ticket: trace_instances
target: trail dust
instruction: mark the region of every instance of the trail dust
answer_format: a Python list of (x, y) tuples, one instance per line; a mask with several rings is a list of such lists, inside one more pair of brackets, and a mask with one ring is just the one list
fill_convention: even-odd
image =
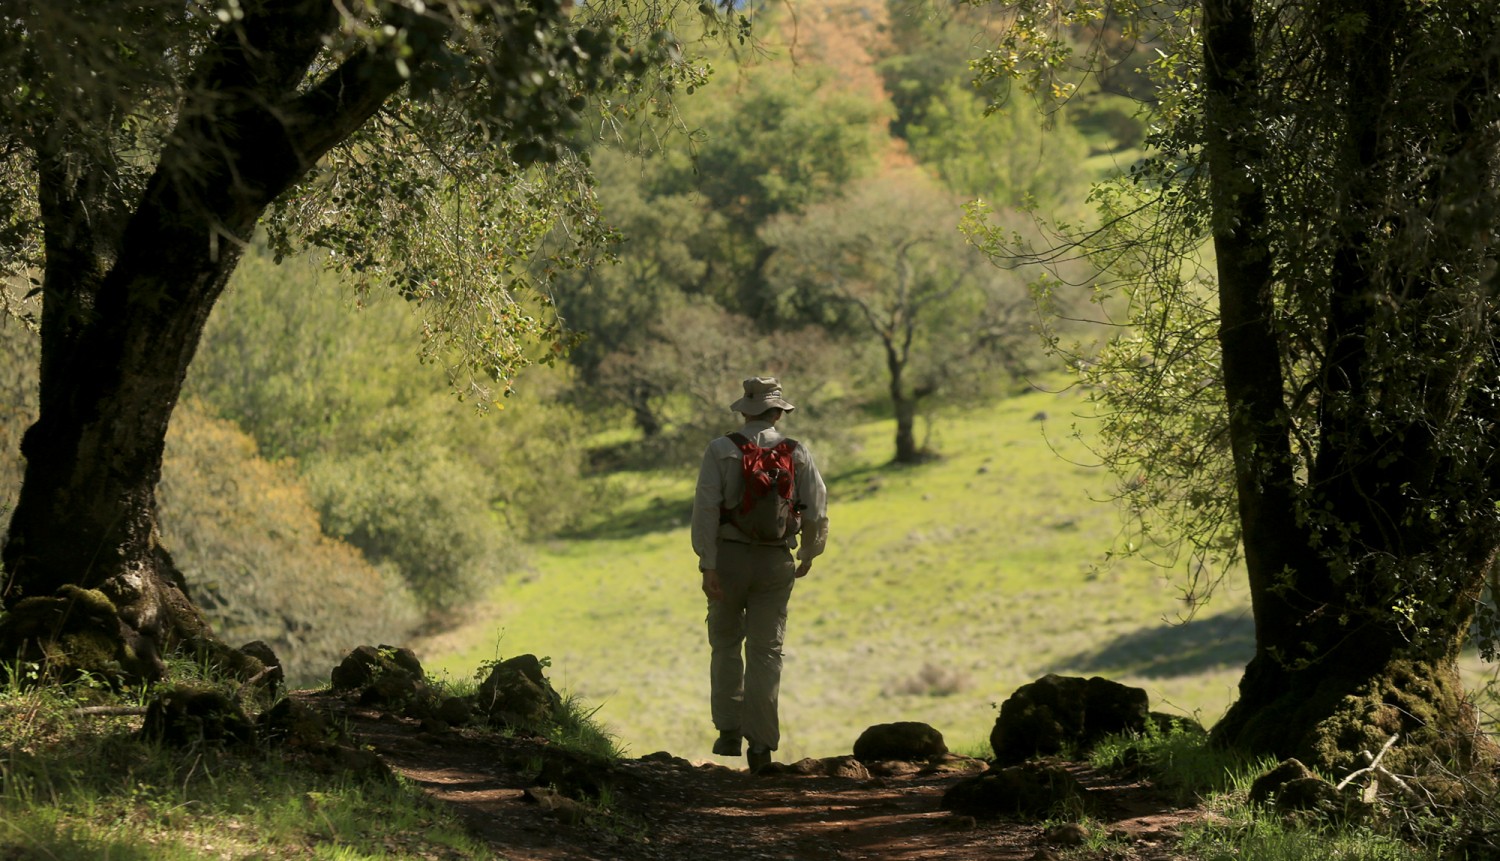
[[(939, 806), (945, 790), (965, 776), (961, 761), (944, 770), (911, 768), (907, 774), (857, 778), (803, 775), (775, 766), (760, 774), (660, 753), (616, 763), (604, 776), (575, 773), (568, 756), (543, 740), (472, 728), (448, 728), (349, 703), (327, 692), (295, 694), (307, 705), (333, 714), (395, 771), (444, 804), (506, 861), (835, 861), (965, 861), (969, 859), (1110, 859), (1114, 861), (1162, 861), (1185, 858), (1176, 849), (1181, 828), (1204, 813), (1176, 806), (1148, 783), (1109, 776), (1078, 762), (1067, 766), (1102, 804), (1083, 830), (1034, 821), (978, 819), (949, 813)], [(580, 782), (594, 802), (575, 805), (544, 786)], [(986, 766), (980, 761), (970, 762), (968, 774)]]

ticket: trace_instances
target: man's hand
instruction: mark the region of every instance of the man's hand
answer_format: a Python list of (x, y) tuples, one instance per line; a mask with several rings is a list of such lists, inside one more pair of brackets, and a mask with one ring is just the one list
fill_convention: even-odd
[(710, 601), (719, 601), (723, 599), (723, 592), (716, 569), (702, 569), (702, 589), (704, 593)]
[(800, 562), (795, 572), (795, 578), (801, 578), (807, 575), (811, 567), (812, 563), (812, 559), (807, 559)]

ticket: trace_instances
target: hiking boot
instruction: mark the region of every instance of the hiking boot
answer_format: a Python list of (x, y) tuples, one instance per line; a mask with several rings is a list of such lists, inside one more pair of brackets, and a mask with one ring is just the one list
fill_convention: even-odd
[(762, 768), (771, 762), (771, 751), (767, 748), (757, 745), (753, 745), (749, 748), (748, 757), (748, 770), (751, 774), (755, 774)]
[(713, 743), (712, 752), (716, 755), (737, 757), (741, 755), (742, 738), (738, 730), (727, 730), (720, 732), (718, 739)]

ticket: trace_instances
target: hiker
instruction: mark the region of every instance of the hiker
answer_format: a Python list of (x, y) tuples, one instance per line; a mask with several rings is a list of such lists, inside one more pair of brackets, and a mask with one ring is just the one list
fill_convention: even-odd
[(778, 431), (776, 424), (796, 407), (783, 398), (779, 381), (773, 377), (744, 379), (744, 396), (729, 407), (744, 417), (740, 431), (711, 440), (705, 451), (695, 493), (691, 535), (708, 603), (707, 627), (711, 651), (711, 713), (718, 736), (711, 750), (719, 756), (740, 756), (742, 739), (748, 743), (748, 763), (751, 773), (766, 765), (779, 743), (778, 700), (787, 607), (795, 580), (808, 574), (813, 559), (824, 551), (827, 535), (826, 488), (807, 448)]

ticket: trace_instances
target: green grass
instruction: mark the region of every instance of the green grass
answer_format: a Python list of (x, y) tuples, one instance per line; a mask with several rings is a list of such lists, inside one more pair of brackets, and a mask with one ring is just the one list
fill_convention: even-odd
[(1099, 769), (1109, 769), (1130, 761), (1150, 774), (1156, 785), (1174, 792), (1178, 805), (1201, 805), (1205, 814), (1183, 830), (1180, 850), (1195, 861), (1234, 861), (1241, 858), (1257, 861), (1431, 861), (1441, 854), (1442, 835), (1435, 833), (1432, 847), (1400, 838), (1389, 832), (1400, 830), (1357, 824), (1334, 826), (1318, 820), (1286, 817), (1249, 804), (1249, 790), (1255, 779), (1276, 765), (1275, 760), (1249, 758), (1232, 751), (1209, 748), (1204, 737), (1195, 733), (1150, 731), (1144, 735), (1117, 736), (1105, 739), (1090, 753), (1090, 762)]
[[(931, 424), (929, 443), (942, 457), (912, 468), (889, 466), (893, 423), (873, 420), (855, 430), (860, 443), (851, 454), (820, 461), (830, 487), (831, 544), (792, 596), (782, 690), (783, 760), (848, 753), (862, 730), (875, 723), (918, 719), (938, 727), (953, 748), (983, 745), (999, 703), (1017, 687), (1048, 672), (1108, 677), (1147, 688), (1156, 709), (1192, 714), (1209, 724), (1226, 709), (1251, 646), (1244, 594), (1230, 590), (1190, 625), (1173, 625), (1184, 606), (1165, 572), (1136, 558), (1099, 567), (1121, 524), (1106, 498), (1112, 481), (1070, 437), (1077, 395), (1033, 392), (982, 409), (940, 416)], [(531, 570), (498, 583), (464, 626), (418, 646), (427, 667), (465, 676), (483, 661), (528, 652), (551, 657), (553, 683), (600, 706), (597, 716), (634, 755), (664, 749), (690, 758), (705, 759), (712, 734), (707, 707), (707, 649), (703, 632), (704, 604), (686, 530), (696, 463), (658, 472), (612, 475), (596, 519), (569, 538), (533, 548)]]
[(277, 755), (209, 749), (171, 750), (136, 740), (137, 717), (79, 716), (72, 709), (97, 697), (86, 690), (58, 688), (24, 691), (13, 687), (0, 692), (0, 857), (22, 861), (57, 859), (72, 861), (198, 861), (202, 859), (369, 861), (394, 858), (487, 859), (496, 857), (445, 810), (433, 804), (419, 788), (401, 781), (365, 782), (288, 767)]

